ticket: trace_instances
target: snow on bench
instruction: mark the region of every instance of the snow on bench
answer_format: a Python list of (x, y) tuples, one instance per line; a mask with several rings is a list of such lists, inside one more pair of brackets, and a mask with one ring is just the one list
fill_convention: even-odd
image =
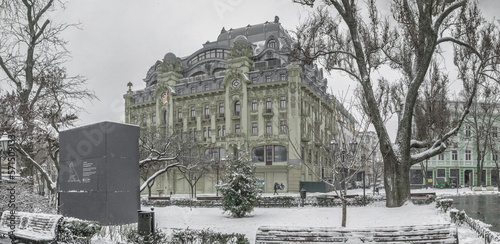
[(420, 243), (453, 244), (458, 243), (457, 229), (454, 225), (446, 224), (430, 225), (411, 226), (389, 227), (357, 228), (314, 227), (276, 226), (263, 226), (258, 228), (256, 236), (256, 244), (296, 243), (395, 243)]
[[(63, 216), (61, 215), (44, 214), (40, 213), (16, 212), (12, 215), (9, 211), (4, 211), (0, 220), (0, 234), (7, 235), (12, 231), (14, 239), (34, 241), (35, 242), (55, 242), (57, 235), (57, 227), (62, 220)], [(13, 224), (14, 229), (10, 228)]]

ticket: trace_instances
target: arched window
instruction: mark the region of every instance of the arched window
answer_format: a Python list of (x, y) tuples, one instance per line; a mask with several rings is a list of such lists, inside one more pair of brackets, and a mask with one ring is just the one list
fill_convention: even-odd
[(277, 48), (277, 44), (276, 40), (272, 39), (273, 40), (269, 40), (268, 44), (267, 42), (267, 47), (272, 48)]
[(241, 108), (241, 106), (240, 101), (236, 101), (234, 104), (234, 110), (235, 116), (240, 116)]

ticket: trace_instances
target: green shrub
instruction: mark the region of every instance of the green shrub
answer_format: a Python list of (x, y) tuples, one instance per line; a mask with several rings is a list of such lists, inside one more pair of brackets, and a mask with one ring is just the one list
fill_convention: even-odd
[(129, 243), (140, 244), (156, 243), (155, 244), (167, 243), (167, 238), (166, 234), (161, 231), (161, 230), (157, 228), (154, 233), (152, 233), (148, 235), (141, 235), (139, 234), (137, 229), (130, 230), (126, 235), (126, 238)]
[(187, 230), (175, 231), (173, 234), (171, 241), (167, 243), (174, 244), (204, 244), (208, 243), (213, 244), (250, 244), (249, 240), (242, 234), (235, 233), (231, 234), (218, 233), (208, 229), (204, 230), (195, 230), (185, 229)]

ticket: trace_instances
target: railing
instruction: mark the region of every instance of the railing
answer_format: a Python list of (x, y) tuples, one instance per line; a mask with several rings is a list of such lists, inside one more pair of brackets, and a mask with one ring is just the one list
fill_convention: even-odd
[(472, 218), (467, 215), (464, 211), (460, 211), (456, 209), (451, 209), (450, 212), (450, 217), (452, 221), (458, 225), (465, 223), (473, 230), (479, 235), (485, 239), (485, 243), (487, 244), (500, 242), (500, 236), (494, 232), (492, 232), (489, 228), (485, 227), (486, 224), (478, 220)]

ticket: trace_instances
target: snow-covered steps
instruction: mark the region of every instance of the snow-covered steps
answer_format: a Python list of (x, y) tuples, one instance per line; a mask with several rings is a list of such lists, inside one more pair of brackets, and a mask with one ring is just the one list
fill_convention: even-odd
[(398, 226), (386, 227), (359, 228), (313, 227), (279, 226), (263, 226), (258, 228), (256, 236), (256, 244), (294, 243), (307, 243), (311, 244), (315, 243), (420, 243), (453, 244), (458, 243), (458, 236), (457, 229), (454, 225), (446, 224), (440, 224), (438, 225)]

